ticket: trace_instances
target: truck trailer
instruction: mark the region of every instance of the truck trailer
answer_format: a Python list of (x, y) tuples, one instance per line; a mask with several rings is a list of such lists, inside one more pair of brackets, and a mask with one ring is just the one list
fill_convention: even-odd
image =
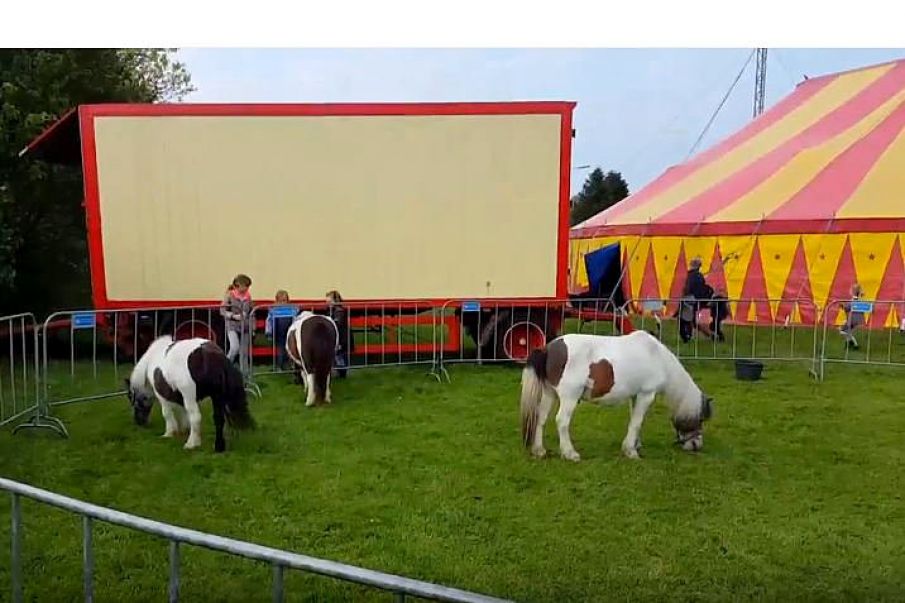
[[(22, 151), (45, 161), (81, 165), (93, 301), (96, 310), (112, 311), (106, 321), (124, 353), (138, 337), (143, 340), (168, 327), (179, 336), (222, 337), (222, 324), (216, 312), (202, 314), (171, 309), (216, 306), (235, 273), (251, 275), (254, 300), (270, 301), (278, 289), (288, 290), (293, 302), (310, 308), (322, 304), (327, 290), (338, 290), (349, 303), (353, 330), (383, 330), (441, 322), (443, 347), (455, 349), (463, 332), (487, 353), (519, 359), (559, 331), (564, 313), (550, 308), (568, 298), (570, 164), (573, 102), (504, 102), (496, 103), (342, 104), (105, 104), (77, 106)], [(407, 342), (389, 337), (379, 345), (380, 353), (426, 353), (436, 348), (438, 340)], [(374, 353), (376, 348), (365, 343), (355, 353)], [(451, 311), (437, 318), (440, 307)]]

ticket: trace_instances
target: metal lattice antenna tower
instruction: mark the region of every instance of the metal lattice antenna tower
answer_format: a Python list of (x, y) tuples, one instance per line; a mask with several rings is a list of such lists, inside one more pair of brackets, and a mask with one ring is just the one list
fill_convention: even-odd
[(756, 118), (763, 112), (764, 108), (767, 66), (767, 48), (756, 48), (756, 55), (755, 87), (754, 96), (754, 100), (753, 117)]

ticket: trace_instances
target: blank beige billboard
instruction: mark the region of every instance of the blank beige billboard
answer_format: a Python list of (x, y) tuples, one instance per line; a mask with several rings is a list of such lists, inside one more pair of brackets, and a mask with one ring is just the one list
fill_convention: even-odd
[(493, 115), (483, 116), (97, 117), (95, 127), (102, 232), (108, 299), (115, 301), (199, 301), (219, 298), (235, 273), (251, 275), (255, 299), (269, 299), (277, 289), (287, 289), (293, 299), (321, 299), (327, 290), (337, 289), (348, 299), (421, 299), (484, 297), (553, 297), (556, 293), (561, 117), (557, 115)]

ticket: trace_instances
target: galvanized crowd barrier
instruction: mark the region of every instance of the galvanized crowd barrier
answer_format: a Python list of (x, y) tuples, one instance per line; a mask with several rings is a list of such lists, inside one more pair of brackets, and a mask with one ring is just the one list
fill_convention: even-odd
[[(450, 319), (444, 320), (440, 314), (438, 305), (427, 301), (407, 300), (363, 303), (345, 302), (341, 303), (341, 311), (345, 314), (348, 327), (340, 336), (341, 357), (345, 364), (336, 368), (347, 371), (354, 371), (359, 369), (398, 366), (427, 365), (433, 367), (437, 361), (437, 346), (441, 329), (455, 328)], [(268, 335), (268, 322), (272, 321), (283, 330), (294, 317), (304, 311), (328, 315), (327, 305), (281, 304), (257, 305), (253, 310), (250, 329), (253, 344), (247, 348), (250, 371), (248, 377), (253, 383), (257, 377), (271, 374), (292, 373), (297, 370), (291, 360), (283, 354), (285, 343), (275, 331)]]
[[(718, 333), (715, 327), (712, 304), (713, 300), (672, 299), (668, 300), (643, 300), (629, 303), (642, 310), (636, 315), (637, 328), (656, 332), (661, 340), (681, 359), (696, 360), (729, 360), (794, 361), (811, 363), (812, 370), (818, 348), (820, 328), (820, 311), (810, 299), (739, 298), (718, 300), (724, 307), (717, 310), (721, 318)], [(687, 307), (694, 320), (685, 321), (684, 331), (679, 315), (683, 307)]]
[(41, 392), (40, 388), (41, 376), (38, 360), (38, 323), (32, 313), (21, 313), (0, 318), (0, 427), (13, 424), (24, 419), (26, 420), (13, 428), (14, 432), (27, 428), (40, 428), (56, 429), (56, 424), (51, 420), (45, 420), (41, 404)]
[(163, 538), (169, 542), (169, 571), (168, 600), (173, 603), (178, 602), (182, 575), (180, 561), (181, 545), (191, 545), (266, 563), (272, 567), (272, 601), (281, 602), (284, 596), (284, 571), (299, 570), (376, 588), (394, 593), (396, 601), (404, 601), (407, 596), (443, 601), (470, 603), (491, 603), (505, 600), (480, 594), (272, 548), (164, 523), (85, 502), (4, 478), (0, 478), (0, 488), (11, 494), (11, 594), (13, 603), (20, 603), (24, 600), (23, 555), (23, 532), (21, 499), (26, 498), (76, 514), (82, 518), (83, 593), (85, 601), (94, 601), (94, 560), (93, 525), (96, 520)]
[[(170, 335), (176, 338), (201, 337), (213, 340), (226, 349), (226, 339), (218, 306), (155, 307), (111, 310), (87, 310), (56, 312), (48, 317), (41, 327), (41, 401), (48, 409), (73, 403), (104, 399), (125, 394), (125, 383), (135, 363), (153, 340), (160, 336)], [(245, 358), (245, 354), (239, 353), (239, 359)]]
[(822, 334), (817, 371), (820, 379), (824, 377), (827, 364), (843, 364), (900, 367), (905, 366), (905, 300), (834, 300), (827, 304), (821, 323)]
[[(446, 366), (451, 364), (523, 361), (530, 350), (560, 334), (581, 333), (616, 335), (640, 329), (654, 334), (682, 360), (782, 360), (808, 362), (813, 373), (818, 349), (820, 312), (810, 300), (789, 300), (752, 298), (719, 300), (723, 305), (719, 333), (711, 333), (710, 300), (668, 299), (630, 300), (620, 305), (609, 299), (569, 298), (526, 304), (524, 300), (447, 302), (443, 307), (443, 314), (453, 313), (460, 318), (463, 325), (450, 353), (442, 331), (439, 354), (440, 370), (448, 377)], [(678, 312), (684, 306), (693, 311), (693, 318), (683, 326)], [(740, 312), (745, 316), (745, 321), (734, 318)]]

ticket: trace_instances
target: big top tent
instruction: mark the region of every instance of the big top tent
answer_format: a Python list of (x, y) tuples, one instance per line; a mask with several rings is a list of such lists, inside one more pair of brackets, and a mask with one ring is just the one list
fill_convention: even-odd
[(618, 241), (621, 245), (624, 290), (633, 300), (679, 298), (689, 260), (699, 255), (709, 282), (735, 300), (760, 300), (733, 304), (735, 319), (766, 321), (813, 321), (832, 300), (848, 299), (853, 282), (860, 282), (867, 299), (900, 302), (876, 305), (873, 324), (896, 325), (905, 313), (905, 125), (905, 60), (805, 80), (788, 96), (733, 135), (682, 164), (673, 167), (624, 201), (571, 228), (571, 285), (574, 292), (588, 286), (582, 256), (591, 251)]

